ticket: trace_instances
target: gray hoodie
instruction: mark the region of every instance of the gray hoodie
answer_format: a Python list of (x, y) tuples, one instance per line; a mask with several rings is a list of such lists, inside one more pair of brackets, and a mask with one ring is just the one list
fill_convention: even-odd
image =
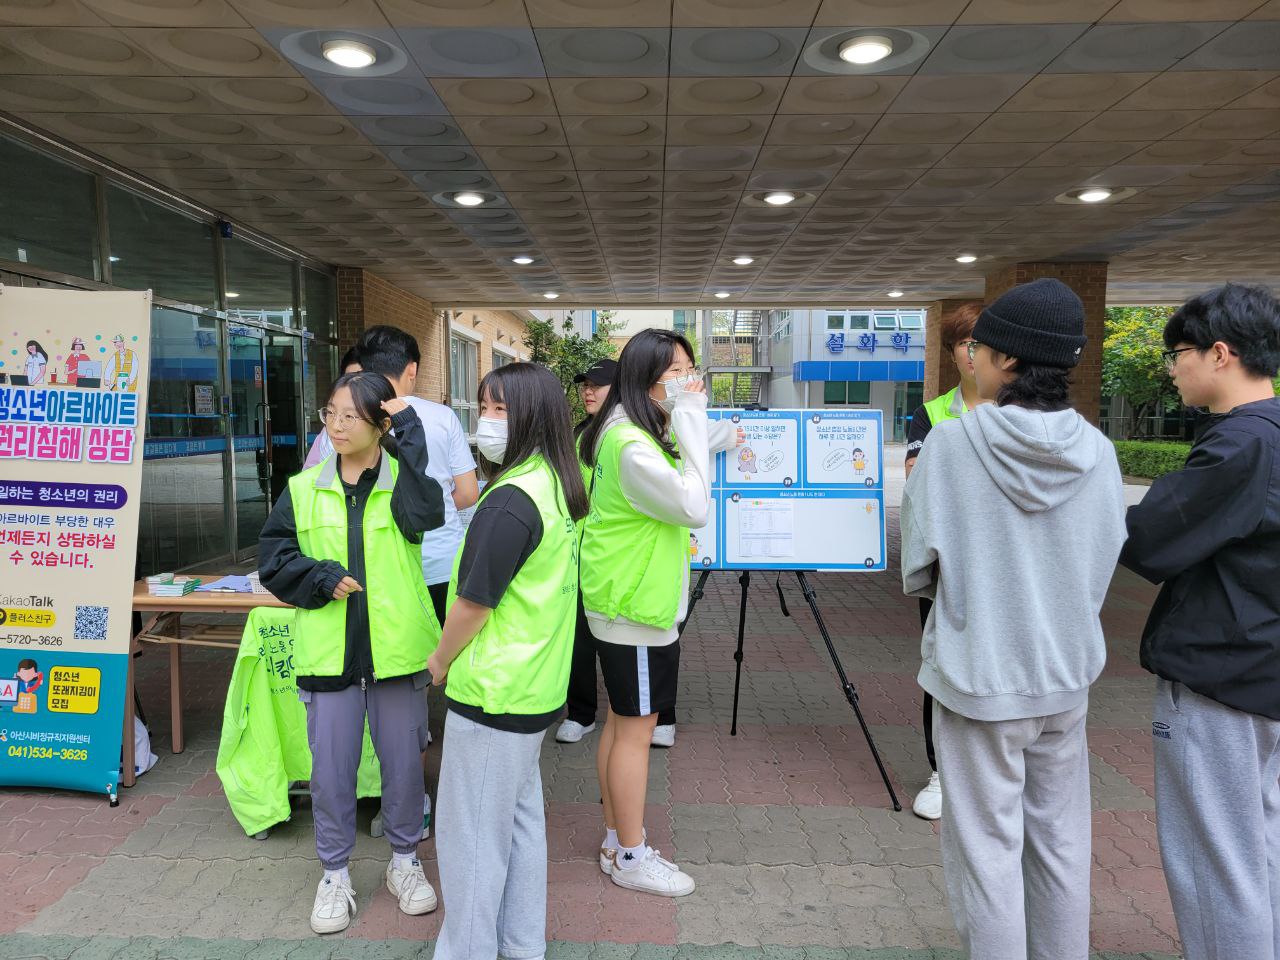
[(982, 405), (959, 419), (942, 422), (932, 430), (906, 486), (902, 508), (902, 572), (905, 593), (935, 600), (922, 640), (921, 686), (951, 711), (973, 719), (993, 721), (1053, 715), (1083, 704), (1106, 659), (1099, 614), (1125, 538), (1123, 485), (1112, 443), (1073, 410), (1044, 413), (1013, 406)]

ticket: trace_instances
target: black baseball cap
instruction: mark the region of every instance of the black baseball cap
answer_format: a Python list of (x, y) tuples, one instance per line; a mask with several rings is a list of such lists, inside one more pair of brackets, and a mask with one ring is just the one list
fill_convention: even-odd
[(590, 382), (599, 386), (611, 385), (615, 378), (618, 365), (616, 361), (611, 359), (603, 359), (595, 362), (583, 373), (577, 375), (574, 379), (574, 383)]

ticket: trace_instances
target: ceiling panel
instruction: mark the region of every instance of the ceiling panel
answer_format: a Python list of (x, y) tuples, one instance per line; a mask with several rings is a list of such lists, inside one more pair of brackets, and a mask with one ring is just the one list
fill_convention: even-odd
[[(0, 104), (21, 121), (332, 262), (366, 265), (435, 300), (526, 301), (550, 290), (603, 303), (701, 301), (718, 288), (746, 297), (877, 296), (898, 282), (920, 297), (980, 294), (984, 272), (1019, 258), (1109, 257), (1115, 290), (1126, 296), (1168, 296), (1241, 270), (1280, 281), (1274, 250), (1280, 240), (1280, 0), (647, 0), (183, 0), (47, 0), (0, 7)], [(373, 45), (379, 61), (367, 71), (344, 71), (319, 56), (324, 41), (349, 38)], [(880, 63), (859, 66), (838, 59), (841, 42), (869, 31), (889, 38), (894, 50)], [(1071, 192), (1087, 185), (1112, 187), (1118, 199), (1094, 206), (1071, 202)], [(463, 189), (482, 192), (484, 205), (465, 209), (452, 199)], [(961, 245), (982, 258), (968, 267), (950, 259)], [(770, 206), (763, 196), (783, 190), (795, 196), (790, 205)], [(516, 250), (537, 258), (528, 268), (510, 263)], [(746, 269), (728, 262), (741, 252), (758, 258)]]

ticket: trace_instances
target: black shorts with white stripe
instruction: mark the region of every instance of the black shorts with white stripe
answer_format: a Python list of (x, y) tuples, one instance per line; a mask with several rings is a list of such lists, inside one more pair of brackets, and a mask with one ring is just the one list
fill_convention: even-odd
[(610, 643), (596, 639), (596, 648), (603, 678), (613, 712), (620, 716), (644, 716), (674, 709), (677, 691), (680, 645), (678, 640), (666, 646), (654, 647), (641, 647)]

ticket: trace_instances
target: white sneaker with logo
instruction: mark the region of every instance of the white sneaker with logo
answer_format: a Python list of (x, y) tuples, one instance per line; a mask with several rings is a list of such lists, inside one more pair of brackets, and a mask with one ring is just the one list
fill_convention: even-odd
[(676, 728), (674, 724), (661, 724), (656, 726), (651, 737), (651, 747), (669, 748), (674, 746)]
[(917, 816), (934, 822), (942, 817), (942, 804), (943, 800), (939, 774), (935, 772), (931, 775), (929, 782), (916, 796), (911, 809)]
[(396, 869), (394, 860), (389, 864), (386, 874), (386, 884), (389, 891), (397, 897), (400, 910), (405, 914), (413, 916), (429, 913), (436, 909), (438, 902), (436, 893), (425, 876), (420, 861), (415, 857), (407, 867)]
[(356, 910), (356, 903), (353, 890), (347, 881), (340, 879), (330, 879), (326, 877), (321, 880), (318, 886), (310, 919), (311, 927), (316, 934), (337, 933), (347, 928)]
[(694, 880), (678, 868), (675, 864), (661, 858), (657, 849), (649, 848), (646, 855), (637, 865), (625, 867), (615, 862), (610, 875), (614, 884), (627, 889), (669, 897), (681, 897), (693, 893), (695, 888)]
[(594, 731), (596, 724), (593, 722), (587, 725), (583, 725), (573, 720), (567, 718), (560, 724), (555, 736), (556, 742), (570, 744), (579, 742), (587, 735)]

